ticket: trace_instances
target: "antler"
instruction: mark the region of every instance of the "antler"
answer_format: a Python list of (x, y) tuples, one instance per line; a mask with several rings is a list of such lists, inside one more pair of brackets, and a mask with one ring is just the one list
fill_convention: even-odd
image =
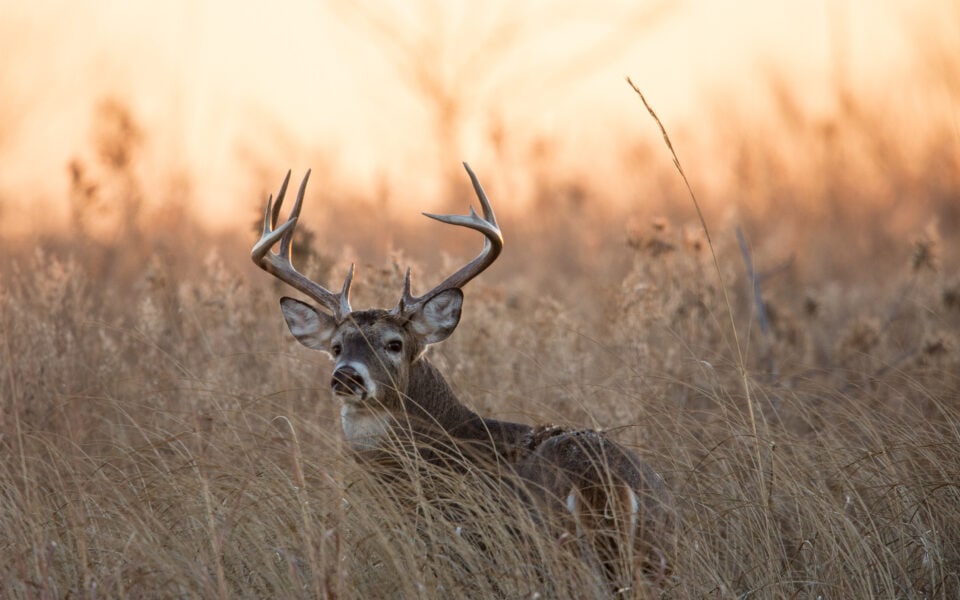
[[(336, 295), (298, 272), (292, 265), (290, 254), (293, 234), (299, 217), (305, 190), (310, 174), (309, 169), (301, 182), (294, 206), (287, 220), (277, 228), (277, 223), (281, 207), (290, 177), (290, 170), (286, 175), (274, 203), (272, 195), (268, 200), (265, 213), (262, 237), (252, 248), (251, 257), (255, 264), (274, 276), (313, 299), (329, 310), (336, 320), (340, 321), (350, 313), (349, 295), (354, 269), (352, 264), (345, 279), (342, 290)], [(270, 252), (277, 241), (281, 242), (279, 253)]]
[(471, 179), (475, 191), (482, 207), (483, 219), (470, 206), (470, 215), (442, 215), (423, 213), (427, 217), (446, 223), (466, 227), (481, 232), (485, 237), (484, 245), (479, 255), (466, 265), (445, 279), (437, 286), (423, 295), (416, 297), (411, 294), (411, 286), (410, 269), (408, 268), (405, 277), (403, 295), (397, 307), (394, 311), (401, 314), (409, 314), (415, 312), (423, 303), (442, 291), (453, 288), (460, 288), (489, 267), (498, 257), (503, 247), (503, 238), (490, 203), (477, 177), (468, 164), (464, 162), (464, 166)]

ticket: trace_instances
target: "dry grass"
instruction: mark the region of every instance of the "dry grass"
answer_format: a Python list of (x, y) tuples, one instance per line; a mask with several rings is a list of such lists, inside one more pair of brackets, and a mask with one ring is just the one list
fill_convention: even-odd
[[(462, 326), (434, 352), (435, 360), (469, 403), (485, 414), (531, 422), (580, 423), (606, 428), (663, 472), (677, 501), (676, 553), (668, 580), (637, 580), (625, 597), (954, 598), (960, 591), (960, 289), (955, 222), (890, 240), (902, 223), (875, 219), (856, 247), (832, 264), (860, 212), (818, 218), (794, 206), (790, 221), (777, 221), (764, 203), (740, 205), (764, 306), (758, 306), (736, 241), (729, 229), (714, 239), (724, 290), (703, 237), (680, 217), (652, 220), (579, 208), (574, 202), (536, 225), (503, 218), (508, 245), (500, 273), (470, 285)], [(0, 597), (562, 598), (607, 596), (599, 576), (577, 559), (576, 543), (544, 533), (523, 510), (501, 506), (497, 485), (477, 475), (421, 474), (407, 494), (384, 489), (351, 460), (341, 445), (337, 408), (327, 395), (328, 364), (290, 339), (275, 304), (280, 291), (245, 258), (255, 233), (216, 241), (175, 213), (138, 230), (94, 231), (87, 219), (96, 189), (138, 199), (117, 205), (132, 214), (147, 205), (125, 158), (94, 180), (76, 164), (74, 232), (26, 244), (4, 243), (10, 261), (0, 268), (0, 550)], [(943, 176), (931, 184), (893, 172), (888, 188), (928, 199), (922, 209), (948, 217), (955, 212), (960, 182)], [(405, 259), (397, 258), (360, 272), (354, 305), (394, 303)], [(325, 243), (301, 248), (305, 271), (322, 279), (344, 273), (347, 264)], [(753, 181), (750, 197), (771, 199), (786, 187), (815, 207), (829, 202), (826, 191), (791, 184), (787, 175), (767, 186)], [(395, 240), (413, 256), (428, 255), (413, 230), (397, 230)], [(361, 248), (379, 235), (353, 222)], [(103, 157), (125, 156), (123, 135)], [(736, 326), (744, 356), (739, 360), (730, 321)], [(830, 194), (853, 183), (834, 176)], [(581, 182), (582, 196), (593, 198), (590, 182)]]

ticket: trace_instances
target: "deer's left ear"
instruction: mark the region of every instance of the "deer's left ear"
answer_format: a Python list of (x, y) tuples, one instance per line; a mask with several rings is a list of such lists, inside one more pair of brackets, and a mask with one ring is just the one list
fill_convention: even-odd
[(459, 289), (455, 288), (446, 290), (434, 296), (425, 302), (415, 314), (411, 315), (409, 323), (411, 330), (420, 340), (424, 345), (440, 342), (450, 336), (457, 326), (460, 319), (463, 300), (463, 292)]

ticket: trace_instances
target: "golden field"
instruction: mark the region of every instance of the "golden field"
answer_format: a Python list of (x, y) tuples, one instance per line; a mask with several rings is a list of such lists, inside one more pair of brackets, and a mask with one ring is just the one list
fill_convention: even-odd
[[(500, 215), (507, 246), (501, 262), (467, 289), (463, 322), (452, 338), (430, 352), (465, 401), (482, 414), (521, 421), (587, 425), (607, 430), (662, 472), (676, 501), (670, 574), (655, 580), (639, 577), (623, 597), (707, 598), (955, 598), (960, 591), (960, 157), (955, 128), (931, 126), (928, 134), (903, 146), (882, 112), (850, 97), (828, 119), (812, 120), (790, 105), (786, 94), (777, 119), (760, 129), (716, 128), (726, 176), (698, 194), (710, 232), (708, 238), (657, 130), (629, 149), (610, 149), (623, 166), (622, 181), (598, 181), (586, 166), (574, 174), (550, 162), (549, 144), (528, 149), (524, 206), (511, 205), (492, 165), (473, 164)], [(178, 179), (161, 191), (143, 186), (138, 150), (148, 137), (122, 102), (101, 105), (87, 158), (70, 163), (69, 228), (0, 240), (6, 257), (0, 268), (0, 591), (4, 598), (222, 597), (291, 598), (606, 597), (609, 592), (568, 543), (539, 531), (523, 510), (497, 507), (496, 486), (482, 480), (431, 483), (457, 487), (466, 516), (452, 523), (424, 489), (401, 499), (381, 488), (353, 462), (340, 440), (338, 408), (327, 392), (328, 360), (299, 346), (287, 332), (276, 303), (283, 290), (247, 259), (260, 209), (284, 173), (263, 169), (262, 187), (249, 193), (249, 230), (213, 232), (191, 217), (190, 205), (205, 202)], [(419, 209), (333, 192), (347, 186), (314, 177), (295, 251), (301, 271), (336, 287), (352, 260), (359, 260), (354, 306), (392, 306), (400, 294), (404, 267), (413, 264), (415, 286), (433, 285), (438, 271), (473, 254), (477, 239), (414, 217)], [(465, 177), (450, 182), (442, 209), (464, 212), (471, 199)], [(486, 540), (482, 549), (456, 533), (458, 526)], [(696, 189), (698, 162), (682, 164)], [(649, 118), (638, 101), (637, 119)]]

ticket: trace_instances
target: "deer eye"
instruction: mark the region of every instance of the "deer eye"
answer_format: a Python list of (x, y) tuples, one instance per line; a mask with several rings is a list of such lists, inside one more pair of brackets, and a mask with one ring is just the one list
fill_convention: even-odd
[(403, 347), (403, 344), (401, 340), (392, 340), (386, 343), (386, 348), (387, 350), (394, 353), (398, 353), (402, 351)]
[(342, 345), (338, 343), (334, 344), (331, 348), (332, 355), (336, 357), (340, 355), (342, 351)]

